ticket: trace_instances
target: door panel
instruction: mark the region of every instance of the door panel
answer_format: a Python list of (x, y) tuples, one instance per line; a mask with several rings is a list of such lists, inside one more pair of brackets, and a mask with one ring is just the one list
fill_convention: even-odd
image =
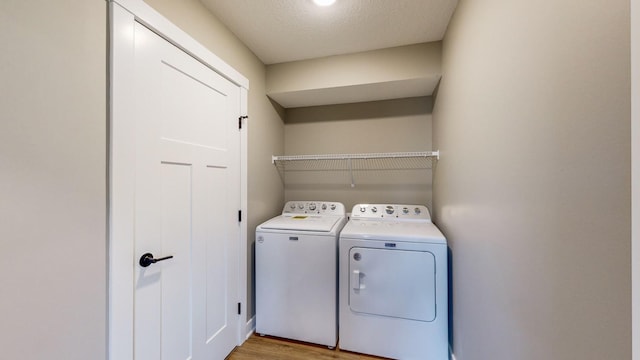
[[(162, 84), (163, 88), (162, 108), (165, 116), (162, 117), (162, 135), (174, 140), (225, 150), (228, 146), (228, 139), (226, 135), (228, 131), (228, 127), (236, 124), (231, 121), (212, 121), (211, 112), (227, 112), (228, 103), (226, 94), (207, 83), (195, 78), (198, 74), (189, 74), (178, 68), (178, 65), (170, 64), (167, 59), (163, 59), (161, 69)], [(189, 116), (185, 116), (184, 109), (189, 109)]]
[(349, 256), (349, 306), (353, 311), (368, 314), (424, 321), (434, 321), (436, 312), (435, 291), (435, 258), (432, 252), (424, 251), (413, 251), (355, 247), (350, 249)]
[(175, 257), (143, 268), (137, 264), (134, 317), (135, 359), (204, 359), (223, 358), (235, 347), (239, 321), (235, 305), (238, 299), (239, 243), (240, 236), (237, 212), (240, 207), (240, 134), (236, 127), (240, 106), (240, 89), (210, 69), (144, 27), (136, 24), (136, 137), (135, 252), (137, 257), (150, 251), (157, 258), (170, 255)]
[(192, 347), (190, 314), (192, 310), (191, 298), (192, 274), (191, 258), (190, 254), (191, 246), (191, 226), (192, 167), (185, 164), (163, 164), (159, 181), (162, 185), (161, 199), (162, 217), (162, 251), (157, 256), (171, 255), (175, 258), (156, 264), (161, 266), (161, 319), (161, 339), (172, 339), (161, 342), (163, 359), (189, 359), (192, 354)]
[(221, 184), (224, 180), (224, 169), (209, 167), (205, 169), (205, 183), (213, 185), (207, 187), (202, 199), (206, 216), (203, 220), (206, 230), (206, 237), (214, 241), (207, 242), (206, 255), (206, 272), (207, 276), (206, 287), (206, 336), (207, 342), (211, 341), (222, 331), (227, 327), (230, 320), (228, 311), (230, 304), (226, 303), (230, 296), (225, 287), (219, 286), (224, 283), (228, 277), (227, 273), (230, 249), (222, 239), (227, 236), (224, 208), (219, 205), (227, 203), (226, 192), (215, 189), (215, 184)]

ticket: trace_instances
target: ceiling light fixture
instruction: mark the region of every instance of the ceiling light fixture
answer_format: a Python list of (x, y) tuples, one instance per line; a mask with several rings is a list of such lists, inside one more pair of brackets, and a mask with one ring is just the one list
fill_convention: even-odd
[(316, 5), (321, 6), (329, 6), (333, 4), (337, 0), (313, 0)]

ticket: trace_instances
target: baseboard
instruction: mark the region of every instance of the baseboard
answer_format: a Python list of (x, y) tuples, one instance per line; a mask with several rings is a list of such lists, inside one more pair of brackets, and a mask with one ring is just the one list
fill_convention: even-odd
[(254, 315), (246, 324), (245, 332), (246, 334), (245, 340), (249, 338), (255, 331), (255, 326), (256, 319)]

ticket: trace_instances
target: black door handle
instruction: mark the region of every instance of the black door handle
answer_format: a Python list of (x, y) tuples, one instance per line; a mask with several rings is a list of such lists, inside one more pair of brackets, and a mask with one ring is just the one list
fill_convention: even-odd
[(153, 254), (149, 253), (144, 253), (141, 257), (139, 261), (140, 266), (145, 267), (147, 267), (159, 261), (161, 261), (173, 258), (173, 256), (168, 256), (156, 259), (154, 259)]

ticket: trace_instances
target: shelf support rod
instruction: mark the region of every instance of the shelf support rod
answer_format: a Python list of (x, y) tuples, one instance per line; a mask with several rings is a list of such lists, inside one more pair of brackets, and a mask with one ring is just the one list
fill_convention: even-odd
[(352, 159), (350, 158), (347, 159), (348, 163), (348, 167), (350, 175), (351, 183), (351, 187), (354, 188), (355, 186), (353, 174), (352, 163)]

